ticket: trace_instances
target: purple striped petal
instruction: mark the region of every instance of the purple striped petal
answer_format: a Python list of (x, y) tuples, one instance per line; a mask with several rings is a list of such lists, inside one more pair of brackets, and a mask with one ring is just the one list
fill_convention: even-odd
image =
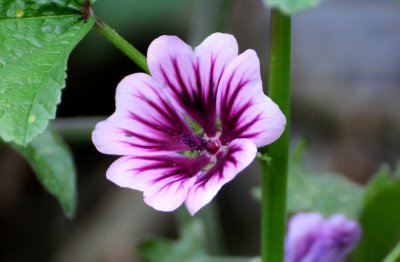
[(189, 148), (182, 140), (182, 136), (189, 136), (193, 134), (193, 131), (165, 97), (163, 89), (159, 83), (146, 74), (139, 73), (125, 77), (119, 84), (117, 88), (116, 99), (116, 112), (106, 120), (97, 124), (92, 136), (93, 143), (100, 152), (108, 154), (125, 155), (132, 155), (140, 153), (153, 154), (164, 154), (173, 151), (180, 151), (189, 150)]
[(144, 192), (145, 202), (154, 208), (161, 211), (172, 211), (181, 205), (186, 198), (189, 188), (193, 186), (199, 173), (210, 161), (209, 157), (205, 155), (201, 155), (196, 158), (192, 158), (173, 153), (172, 155), (149, 156), (125, 156), (120, 158), (111, 165), (107, 172), (107, 178), (119, 186), (139, 190)]
[[(116, 161), (108, 170), (107, 177), (120, 186), (144, 191), (145, 202), (157, 210), (168, 211), (174, 210), (185, 201), (190, 213), (194, 214), (214, 197), (222, 186), (231, 180), (255, 158), (257, 147), (270, 143), (279, 137), (284, 129), (285, 119), (276, 104), (263, 94), (258, 59), (253, 51), (248, 51), (238, 56), (238, 46), (234, 36), (215, 32), (194, 49), (175, 36), (163, 36), (153, 41), (149, 47), (147, 58), (151, 76), (144, 74), (134, 74), (123, 79), (117, 88), (115, 113), (106, 120), (97, 124), (91, 139), (100, 152), (125, 156)], [(191, 151), (198, 157), (192, 158), (177, 154), (186, 151)], [(197, 130), (197, 125), (201, 126), (203, 130)]]
[(200, 45), (195, 48), (195, 53), (198, 59), (198, 62), (196, 68), (197, 85), (201, 107), (206, 109), (211, 112), (208, 118), (204, 118), (202, 126), (204, 127), (208, 136), (215, 136), (217, 130), (215, 125), (216, 115), (216, 95), (218, 84), (221, 80), (222, 74), (225, 69), (229, 64), (238, 54), (238, 46), (235, 38), (231, 34), (215, 33), (205, 39)]
[(360, 227), (356, 221), (347, 220), (345, 216), (339, 214), (333, 216), (326, 220), (324, 226), (320, 230), (320, 234), (318, 239), (310, 249), (305, 260), (306, 261), (318, 261), (322, 256), (326, 262), (341, 262), (346, 261), (346, 258), (350, 252), (354, 249), (359, 240), (361, 235), (361, 231)]
[(248, 50), (235, 58), (235, 59), (224, 72), (218, 89), (217, 98), (217, 111), (221, 122), (222, 130), (220, 139), (223, 144), (227, 144), (231, 141), (237, 138), (246, 138), (254, 142), (257, 147), (264, 146), (276, 140), (283, 132), (286, 121), (283, 114), (275, 103), (263, 93), (260, 72), (259, 60), (256, 54), (253, 50)]
[(154, 78), (168, 86), (172, 98), (176, 101), (177, 105), (202, 127), (208, 136), (215, 136), (217, 131), (216, 122), (216, 88), (220, 79), (224, 69), (237, 55), (238, 49), (236, 41), (232, 35), (217, 33), (210, 36), (193, 51), (191, 47), (175, 36), (162, 36), (153, 41), (149, 47), (147, 56), (149, 68), (151, 73)]
[(226, 152), (220, 151), (220, 153), (217, 157), (217, 161), (213, 167), (212, 167), (198, 178), (193, 186), (189, 191), (185, 204), (191, 215), (193, 215), (201, 208), (210, 202), (214, 197), (223, 185), (230, 181), (253, 161), (256, 155), (257, 149), (253, 142), (246, 139), (237, 139), (231, 142)]

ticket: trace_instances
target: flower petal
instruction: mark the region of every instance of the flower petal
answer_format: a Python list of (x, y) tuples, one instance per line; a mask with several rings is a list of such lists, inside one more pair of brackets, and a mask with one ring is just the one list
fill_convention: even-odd
[(307, 254), (312, 247), (318, 234), (318, 229), (322, 228), (324, 224), (324, 220), (322, 216), (318, 213), (298, 213), (293, 217), (288, 224), (288, 231), (285, 242), (285, 262), (294, 262), (301, 261)]
[(247, 50), (235, 59), (224, 72), (217, 93), (217, 110), (221, 123), (222, 131), (220, 139), (222, 143), (227, 144), (235, 138), (247, 138), (254, 142), (258, 147), (266, 145), (276, 140), (283, 132), (286, 120), (283, 114), (275, 103), (263, 93), (260, 72), (259, 60), (256, 54), (253, 50)]
[(144, 192), (144, 200), (147, 205), (151, 206), (155, 209), (161, 211), (166, 211), (164, 212), (172, 211), (178, 208), (185, 200), (188, 194), (188, 190), (192, 187), (196, 180), (196, 176), (191, 177), (184, 180), (179, 180), (179, 177), (169, 177), (163, 180), (156, 184), (148, 190)]
[(116, 112), (108, 119), (97, 124), (92, 136), (93, 142), (98, 150), (103, 153), (121, 155), (133, 155), (138, 153), (155, 154), (169, 153), (171, 151), (182, 151), (190, 149), (182, 140), (182, 136), (194, 133), (184, 120), (167, 100), (164, 95), (163, 89), (159, 83), (146, 74), (139, 73), (127, 76), (120, 82), (117, 88), (116, 99)]
[(152, 76), (159, 81), (169, 87), (170, 96), (173, 98), (177, 105), (202, 127), (208, 136), (215, 136), (217, 131), (216, 124), (216, 109), (215, 104), (216, 88), (220, 79), (224, 69), (237, 55), (238, 49), (236, 41), (232, 35), (217, 33), (210, 36), (193, 51), (191, 47), (175, 36), (162, 36), (153, 41), (149, 47), (147, 56), (148, 58), (148, 63)]
[(229, 64), (238, 54), (238, 45), (236, 40), (231, 34), (215, 33), (205, 39), (200, 45), (195, 48), (195, 53), (198, 59), (198, 63), (196, 69), (196, 73), (199, 97), (202, 107), (207, 109), (209, 119), (204, 119), (205, 125), (203, 122), (202, 126), (206, 125), (205, 129), (208, 136), (215, 136), (217, 131), (215, 123), (216, 117), (216, 97), (217, 87), (223, 72)]
[(185, 203), (187, 208), (192, 215), (196, 213), (201, 208), (210, 202), (224, 184), (230, 181), (253, 161), (256, 155), (257, 149), (252, 141), (245, 139), (237, 139), (231, 142), (226, 152), (220, 152), (223, 153), (219, 158), (213, 167), (199, 177), (191, 189), (190, 189)]
[(290, 219), (288, 226), (288, 231), (285, 242), (285, 262), (310, 261), (319, 261), (340, 262), (345, 261), (346, 257), (355, 246), (359, 240), (361, 235), (361, 231), (360, 227), (356, 221), (345, 219), (347, 218), (340, 214), (332, 216), (328, 219), (324, 219), (319, 213), (298, 213)]
[(348, 255), (354, 248), (358, 242), (361, 236), (361, 229), (359, 225), (356, 221), (349, 220), (341, 214), (338, 214), (333, 216), (326, 220), (322, 228), (319, 228), (320, 232), (319, 238), (310, 250), (307, 255), (307, 260), (313, 261), (319, 258), (324, 257), (326, 261), (339, 262), (345, 261), (345, 259)]
[(111, 165), (107, 172), (107, 178), (119, 186), (139, 190), (144, 192), (145, 202), (154, 208), (161, 211), (172, 211), (181, 205), (186, 198), (189, 188), (195, 183), (197, 174), (210, 162), (210, 158), (204, 154), (196, 158), (192, 158), (173, 153), (172, 155), (149, 156), (125, 156), (120, 158)]

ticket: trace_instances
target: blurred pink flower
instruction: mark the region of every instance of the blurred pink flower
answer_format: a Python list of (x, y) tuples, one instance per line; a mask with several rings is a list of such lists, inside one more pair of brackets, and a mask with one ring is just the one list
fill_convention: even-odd
[(144, 201), (155, 209), (163, 211), (173, 211), (184, 202), (192, 215), (205, 205), (210, 202), (224, 184), (232, 180), (235, 176), (252, 162), (256, 155), (257, 147), (267, 145), (275, 140), (282, 134), (286, 121), (278, 106), (263, 93), (260, 72), (259, 60), (254, 50), (248, 50), (238, 56), (238, 44), (232, 35), (219, 33), (211, 35), (194, 49), (175, 36), (162, 36), (153, 41), (149, 47), (147, 57), (151, 76), (143, 73), (138, 73), (127, 76), (119, 83), (116, 93), (116, 112), (107, 119), (97, 124), (92, 137), (94, 145), (101, 153), (122, 155), (107, 171), (107, 178), (120, 186), (144, 191)]
[(336, 215), (332, 216), (328, 219), (324, 219), (319, 213), (300, 213), (291, 218), (289, 223), (285, 246), (285, 262), (344, 262), (346, 257), (357, 244), (361, 236), (361, 229), (359, 225), (356, 221), (346, 219), (343, 215)]

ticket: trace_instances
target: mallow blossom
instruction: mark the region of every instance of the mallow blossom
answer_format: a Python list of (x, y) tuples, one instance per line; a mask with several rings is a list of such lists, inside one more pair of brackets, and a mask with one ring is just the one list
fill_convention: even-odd
[(361, 229), (359, 225), (356, 221), (347, 219), (346, 217), (340, 214), (334, 215), (325, 220), (319, 213), (300, 213), (291, 218), (288, 225), (288, 231), (285, 244), (285, 262), (343, 262), (361, 238)]
[(92, 136), (93, 143), (100, 152), (122, 156), (111, 165), (106, 174), (107, 178), (120, 186), (142, 191), (147, 204), (160, 211), (172, 211), (184, 203), (192, 215), (205, 205), (210, 202), (224, 184), (230, 181), (240, 172), (252, 162), (256, 155), (258, 147), (264, 146), (274, 141), (282, 134), (286, 121), (283, 114), (275, 103), (263, 93), (259, 60), (255, 52), (250, 49), (238, 55), (238, 46), (234, 37), (228, 34), (216, 33), (206, 38), (200, 45), (193, 49), (175, 36), (162, 36), (156, 39), (150, 44), (147, 54), (148, 64), (151, 74), (137, 73), (125, 77), (118, 85), (116, 92), (116, 111), (107, 119), (97, 124)]

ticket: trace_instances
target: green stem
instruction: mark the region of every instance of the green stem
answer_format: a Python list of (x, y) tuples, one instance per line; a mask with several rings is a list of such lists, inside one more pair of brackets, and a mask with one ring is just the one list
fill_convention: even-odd
[(272, 100), (276, 102), (286, 117), (287, 123), (285, 130), (281, 137), (274, 143), (267, 147), (267, 151), (271, 161), (261, 160), (262, 185), (262, 262), (282, 262), (284, 259), (284, 243), (286, 216), (286, 195), (288, 163), (289, 134), (290, 128), (290, 64), (291, 42), (291, 18), (281, 13), (277, 10), (272, 10), (271, 21), (271, 35), (269, 79), (269, 95)]
[(128, 42), (115, 31), (102, 21), (95, 16), (95, 27), (99, 33), (112, 43), (115, 46), (126, 55), (135, 63), (142, 69), (147, 73), (149, 73), (149, 70), (146, 57), (138, 50)]
[(396, 262), (400, 261), (400, 242), (399, 242), (388, 255), (384, 260), (383, 262)]

